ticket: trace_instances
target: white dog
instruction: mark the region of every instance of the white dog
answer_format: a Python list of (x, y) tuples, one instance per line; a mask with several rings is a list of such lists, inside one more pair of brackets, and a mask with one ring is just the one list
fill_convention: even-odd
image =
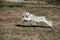
[(51, 27), (53, 27), (53, 23), (50, 21), (46, 20), (45, 16), (36, 16), (28, 12), (26, 12), (24, 11), (22, 15), (23, 16), (22, 20), (31, 21), (36, 23), (36, 22), (40, 23), (38, 22), (43, 22), (50, 26)]

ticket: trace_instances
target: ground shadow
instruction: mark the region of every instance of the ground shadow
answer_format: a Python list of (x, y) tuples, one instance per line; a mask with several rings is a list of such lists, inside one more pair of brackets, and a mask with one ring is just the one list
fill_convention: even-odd
[(44, 26), (32, 25), (31, 26), (27, 25), (22, 25), (18, 24), (14, 26), (21, 27), (37, 27), (48, 28), (52, 28), (49, 26)]

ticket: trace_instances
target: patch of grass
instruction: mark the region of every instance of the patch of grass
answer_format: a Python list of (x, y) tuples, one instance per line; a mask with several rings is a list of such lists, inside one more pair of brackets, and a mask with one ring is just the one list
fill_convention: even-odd
[(16, 37), (11, 37), (10, 40), (20, 40), (20, 38)]
[[(6, 30), (4, 29), (3, 32), (1, 31), (0, 32), (3, 33), (3, 34), (1, 34), (3, 36), (3, 34), (6, 34), (4, 37), (5, 37), (5, 40), (23, 40), (24, 39), (24, 40), (34, 40), (34, 39), (37, 39), (37, 40), (60, 40), (60, 32), (56, 32), (53, 30), (52, 29), (47, 29), (47, 28), (45, 29), (44, 28), (40, 28), (40, 27), (22, 27), (22, 29), (19, 29), (19, 28), (17, 29), (17, 28), (13, 28), (11, 29), (11, 28), (7, 29)], [(4, 40), (2, 38), (3, 38), (2, 36), (0, 39)], [(7, 32), (7, 30), (10, 32)], [(7, 36), (7, 35), (10, 35), (10, 36)], [(10, 33), (8, 34), (8, 33)], [(7, 37), (9, 37), (7, 38)], [(47, 29), (47, 30), (46, 29)], [(5, 30), (5, 31), (4, 30)], [(6, 31), (6, 32), (5, 31)], [(7, 36), (7, 37), (6, 36)]]
[(1, 2), (0, 7), (22, 7), (26, 6), (22, 3), (17, 3), (5, 2), (6, 3), (2, 3)]
[(5, 35), (6, 33), (6, 31), (4, 29), (0, 28), (0, 35)]
[(5, 40), (4, 37), (5, 36), (0, 36), (0, 40)]
[(60, 5), (60, 0), (56, 0), (56, 4)]

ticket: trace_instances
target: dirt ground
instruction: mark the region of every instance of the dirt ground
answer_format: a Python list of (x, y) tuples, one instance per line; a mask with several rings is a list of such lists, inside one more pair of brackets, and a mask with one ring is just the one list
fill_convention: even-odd
[[(15, 8), (0, 8), (0, 40), (60, 40), (60, 9), (57, 8), (17, 8), (16, 6)], [(23, 11), (28, 11), (28, 12), (31, 12), (33, 14), (38, 16), (46, 16), (46, 17), (48, 20), (51, 20), (53, 23), (54, 27), (52, 28), (45, 27), (45, 25), (42, 24), (42, 25), (40, 23), (39, 24), (36, 24), (34, 22), (23, 22), (23, 21), (21, 21), (22, 16), (21, 15)], [(39, 26), (23, 26), (23, 25), (39, 25)], [(21, 26), (22, 25), (22, 26)], [(43, 26), (42, 25), (43, 25)], [(41, 26), (42, 26), (42, 27)]]

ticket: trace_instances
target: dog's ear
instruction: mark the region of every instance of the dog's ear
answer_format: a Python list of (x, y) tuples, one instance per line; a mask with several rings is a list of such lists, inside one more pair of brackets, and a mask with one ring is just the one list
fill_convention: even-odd
[(22, 12), (25, 13), (26, 13), (26, 11)]

